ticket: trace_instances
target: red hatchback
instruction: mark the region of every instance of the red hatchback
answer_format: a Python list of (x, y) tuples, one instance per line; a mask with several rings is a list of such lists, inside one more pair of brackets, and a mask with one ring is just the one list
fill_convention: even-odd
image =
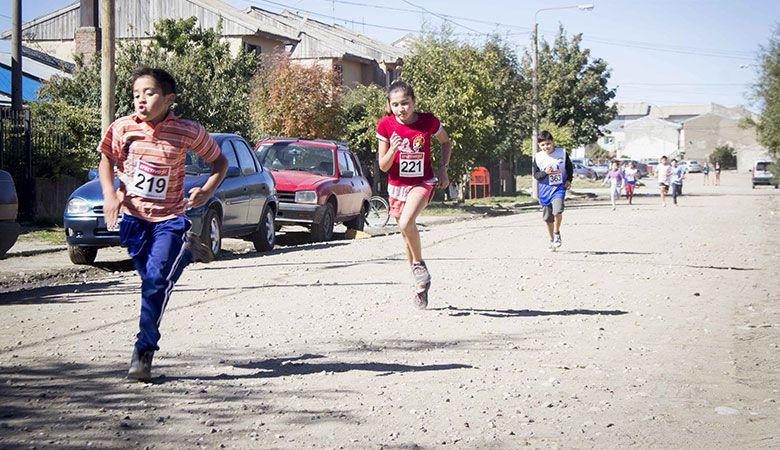
[(255, 148), (258, 158), (263, 166), (271, 171), (275, 180), (279, 205), (275, 221), (277, 225), (302, 225), (310, 228), (313, 241), (326, 241), (332, 238), (335, 223), (343, 223), (349, 228), (362, 230), (369, 200), (372, 194), (371, 188), (356, 157), (343, 142), (289, 138), (276, 138), (262, 141)]

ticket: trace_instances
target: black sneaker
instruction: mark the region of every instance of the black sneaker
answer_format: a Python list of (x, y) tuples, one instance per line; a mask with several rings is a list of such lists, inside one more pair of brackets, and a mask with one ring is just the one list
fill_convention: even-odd
[(203, 243), (199, 236), (191, 231), (186, 233), (185, 247), (190, 253), (192, 255), (193, 261), (199, 262), (210, 263), (215, 259), (210, 247)]
[(151, 372), (152, 360), (154, 352), (150, 351), (139, 353), (137, 349), (134, 349), (132, 356), (130, 368), (127, 375), (128, 379), (145, 382), (149, 382), (151, 379)]

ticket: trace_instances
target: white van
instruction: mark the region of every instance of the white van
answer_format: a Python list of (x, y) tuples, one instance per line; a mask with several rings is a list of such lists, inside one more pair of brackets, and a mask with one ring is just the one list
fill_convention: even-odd
[(767, 159), (763, 159), (755, 162), (752, 169), (752, 186), (755, 190), (756, 185), (774, 185), (776, 190), (778, 187), (778, 180), (771, 171), (774, 161)]

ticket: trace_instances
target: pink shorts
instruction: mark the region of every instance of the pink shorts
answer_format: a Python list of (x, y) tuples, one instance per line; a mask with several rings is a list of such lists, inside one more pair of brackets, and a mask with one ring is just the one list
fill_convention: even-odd
[(391, 194), (389, 197), (390, 210), (390, 214), (397, 219), (400, 218), (401, 214), (406, 203), (406, 199), (413, 193), (418, 193), (424, 195), (429, 203), (432, 199), (435, 191), (435, 185), (430, 183), (422, 183), (417, 185), (402, 187), (398, 193), (392, 192), (394, 190), (390, 188)]

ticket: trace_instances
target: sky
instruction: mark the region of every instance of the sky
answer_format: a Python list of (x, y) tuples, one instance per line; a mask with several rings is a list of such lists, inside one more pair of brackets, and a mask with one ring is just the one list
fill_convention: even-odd
[[(562, 24), (569, 34), (583, 33), (583, 46), (590, 49), (593, 56), (604, 59), (612, 71), (610, 86), (617, 88), (617, 102), (642, 101), (658, 105), (713, 102), (728, 106), (744, 105), (756, 110), (757, 105), (750, 95), (750, 84), (756, 80), (758, 47), (767, 44), (774, 29), (780, 26), (780, 0), (707, 1), (703, 0), (582, 0), (595, 6), (590, 12), (574, 9), (543, 11), (538, 14), (540, 35), (551, 42)], [(557, 0), (400, 0), (392, 2), (377, 0), (223, 0), (240, 10), (253, 5), (276, 12), (288, 9), (324, 22), (340, 24), (377, 39), (390, 43), (425, 26), (435, 29), (446, 23), (463, 39), (475, 43), (482, 42), (490, 32), (499, 34), (521, 53), (530, 46), (530, 31), (536, 11), (543, 8), (577, 5), (577, 1)], [(23, 22), (70, 4), (76, 0), (23, 0)], [(10, 29), (11, 0), (0, 3), (0, 29)]]

